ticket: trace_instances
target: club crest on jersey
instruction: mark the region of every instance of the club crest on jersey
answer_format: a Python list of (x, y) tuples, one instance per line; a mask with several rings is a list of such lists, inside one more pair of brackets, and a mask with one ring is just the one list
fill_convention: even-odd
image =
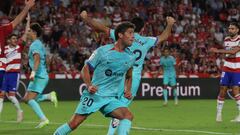
[(109, 77), (112, 76), (123, 76), (124, 74), (125, 73), (120, 73), (114, 72), (110, 69), (106, 69), (108, 70), (105, 70), (105, 75)]

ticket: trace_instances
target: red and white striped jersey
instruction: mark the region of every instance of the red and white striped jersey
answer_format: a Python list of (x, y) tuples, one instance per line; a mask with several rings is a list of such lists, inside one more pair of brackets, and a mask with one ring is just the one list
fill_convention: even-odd
[[(240, 52), (237, 52), (235, 55), (227, 54), (226, 55), (223, 67), (222, 71), (223, 69), (223, 71), (232, 72), (240, 72)], [(230, 37), (225, 38), (224, 43), (225, 50), (231, 50), (235, 48), (236, 47), (240, 47), (240, 35), (238, 35), (235, 39), (231, 39)]]
[[(0, 55), (0, 71), (5, 71), (6, 65), (6, 59), (4, 55)], [(0, 54), (1, 52), (1, 47), (0, 49)]]
[(15, 47), (10, 47), (8, 44), (6, 47), (5, 45), (5, 49), (4, 53), (6, 60), (6, 72), (20, 72), (21, 66), (21, 53), (23, 49), (23, 45), (18, 45)]

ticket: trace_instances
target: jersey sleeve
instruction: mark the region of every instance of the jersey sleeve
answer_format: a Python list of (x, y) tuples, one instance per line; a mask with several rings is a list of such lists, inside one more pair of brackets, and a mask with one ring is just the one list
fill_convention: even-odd
[(8, 23), (8, 24), (1, 26), (0, 27), (0, 28), (4, 33), (6, 36), (10, 34), (11, 32), (12, 34), (13, 29), (13, 27), (12, 23)]
[(161, 65), (163, 65), (162, 57), (161, 56), (159, 63)]
[(36, 54), (36, 53), (40, 55), (41, 51), (40, 53), (41, 49), (40, 50), (39, 45), (35, 44), (32, 44), (30, 48), (30, 50), (32, 54), (32, 55)]
[(115, 42), (116, 41), (115, 34), (115, 30), (114, 29), (110, 29), (110, 35), (109, 33), (111, 40), (112, 38)]
[(176, 60), (173, 56), (172, 59), (173, 65), (176, 65)]
[(102, 50), (99, 49), (95, 50), (86, 62), (92, 69), (95, 69), (98, 64), (100, 63), (101, 55), (101, 51)]
[(158, 37), (147, 37), (147, 49), (149, 49), (157, 44), (158, 40)]

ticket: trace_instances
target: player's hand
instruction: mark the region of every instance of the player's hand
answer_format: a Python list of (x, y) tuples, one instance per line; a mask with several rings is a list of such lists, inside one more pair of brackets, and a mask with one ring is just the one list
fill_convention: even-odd
[(32, 71), (29, 78), (30, 78), (31, 81), (33, 81), (35, 77), (35, 71)]
[(29, 9), (32, 8), (35, 4), (35, 0), (25, 0), (25, 4)]
[(88, 85), (88, 91), (91, 93), (89, 94), (94, 94), (97, 90), (98, 88), (96, 86), (90, 85), (89, 87)]
[(86, 12), (85, 10), (80, 13), (81, 18), (85, 20), (88, 16), (87, 11)]
[(210, 48), (209, 52), (217, 53), (217, 50), (219, 49), (215, 48)]
[(131, 91), (127, 90), (125, 90), (124, 93), (125, 98), (130, 99), (132, 98), (132, 94)]
[(171, 26), (174, 25), (174, 24), (176, 21), (173, 17), (169, 16), (166, 17), (167, 24)]
[(31, 21), (30, 20), (31, 16), (30, 18), (30, 13), (28, 12), (26, 19), (27, 21)]

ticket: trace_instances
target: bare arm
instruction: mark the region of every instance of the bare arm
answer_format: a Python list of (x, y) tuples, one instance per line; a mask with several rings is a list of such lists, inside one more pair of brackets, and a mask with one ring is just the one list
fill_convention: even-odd
[(131, 99), (132, 97), (131, 91), (132, 81), (132, 68), (130, 68), (127, 72), (125, 80), (125, 89), (124, 94), (126, 98)]
[(82, 11), (80, 15), (84, 22), (85, 22), (96, 30), (102, 32), (103, 32), (109, 36), (110, 28), (109, 28), (102, 24), (96, 21), (89, 17), (88, 16), (88, 15), (86, 11)]
[(158, 39), (157, 45), (158, 44), (168, 39), (168, 38), (171, 34), (171, 31), (173, 26), (175, 22), (175, 19), (172, 17), (167, 17), (166, 21), (167, 19), (167, 25), (165, 29), (158, 37), (159, 41)]
[(21, 39), (26, 42), (27, 38), (27, 34), (29, 29), (30, 29), (30, 14), (28, 13), (26, 20), (27, 20), (26, 27), (25, 26), (25, 31)]
[(91, 80), (90, 70), (88, 65), (86, 64), (85, 64), (81, 71), (81, 76), (84, 82), (87, 86), (88, 90), (91, 94), (93, 94), (97, 91), (97, 87), (92, 85)]
[(210, 49), (210, 52), (218, 53), (227, 54), (235, 54), (240, 51), (240, 47), (235, 47), (234, 49), (230, 50), (219, 49), (213, 48)]
[(39, 66), (40, 62), (40, 55), (37, 53), (36, 52), (33, 56), (34, 60), (34, 66), (30, 75), (30, 80), (33, 81), (35, 77), (35, 74)]
[(22, 21), (25, 17), (30, 9), (34, 6), (35, 2), (35, 0), (25, 0), (25, 7), (24, 8), (18, 16), (11, 22), (13, 26), (13, 30), (21, 21), (22, 23)]
[(34, 68), (31, 70), (36, 71), (37, 71), (40, 63), (40, 55), (37, 53), (36, 52), (33, 56), (34, 60)]

